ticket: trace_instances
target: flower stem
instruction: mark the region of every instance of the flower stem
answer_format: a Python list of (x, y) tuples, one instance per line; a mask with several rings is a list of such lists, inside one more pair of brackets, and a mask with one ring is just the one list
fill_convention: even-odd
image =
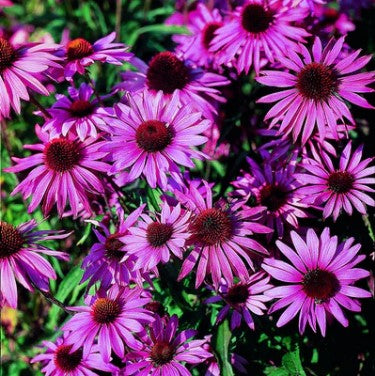
[(52, 118), (52, 116), (50, 114), (40, 102), (31, 94), (29, 94), (30, 100), (30, 102), (34, 104), (47, 118)]

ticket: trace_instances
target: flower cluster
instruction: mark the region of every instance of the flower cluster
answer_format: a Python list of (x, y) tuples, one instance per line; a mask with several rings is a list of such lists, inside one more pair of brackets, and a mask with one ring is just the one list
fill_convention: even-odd
[[(261, 315), (276, 328), (285, 325), (298, 315), (298, 332), (304, 333), (307, 325), (324, 336), (334, 318), (345, 327), (350, 323), (343, 310), (360, 312), (359, 298), (371, 297), (365, 286), (354, 285), (371, 274), (357, 265), (366, 258), (353, 237), (331, 235), (330, 226), (368, 213), (368, 207), (374, 207), (375, 166), (364, 145), (359, 144), (356, 107), (374, 109), (364, 96), (373, 91), (375, 72), (364, 71), (371, 58), (345, 43), (345, 34), (355, 28), (346, 15), (328, 26), (326, 7), (321, 1), (245, 0), (236, 2), (199, 2), (195, 8), (183, 5), (165, 22), (185, 26), (189, 33), (174, 35), (175, 50), (156, 52), (147, 63), (136, 57), (114, 32), (96, 41), (70, 37), (65, 32), (60, 43), (17, 41), (0, 32), (0, 119), (3, 124), (21, 111), (21, 99), (36, 105), (41, 124), (33, 124), (39, 143), (23, 145), (29, 152), (21, 158), (11, 155), (11, 165), (3, 171), (18, 175), (19, 181), (10, 196), (21, 194), (30, 216), (40, 209), (44, 217), (70, 218), (96, 236), (89, 250), (84, 248), (75, 263), (83, 270), (79, 284), (86, 287), (80, 303), (64, 309), (72, 315), (60, 328), (62, 334), (55, 342), (43, 341), (46, 352), (33, 357), (46, 375), (93, 375), (101, 371), (119, 375), (190, 375), (192, 367), (206, 367), (208, 376), (221, 374), (210, 339), (216, 328), (206, 333), (198, 326), (178, 331), (179, 318), (159, 302), (164, 286), (188, 286), (212, 316), (218, 325), (230, 316), (230, 330), (234, 333), (244, 320), (250, 330), (256, 330)], [(1, 273), (1, 306), (18, 307), (16, 280), (28, 290), (50, 294), (49, 282), (58, 276), (44, 255), (68, 262), (69, 255), (38, 244), (42, 240), (63, 240), (71, 234), (53, 230), (34, 231), (35, 219), (18, 226), (1, 221), (0, 269)], [(91, 66), (116, 65), (128, 69), (117, 74), (118, 79), (106, 92), (90, 78)], [(251, 112), (236, 97), (245, 77), (253, 86)], [(35, 97), (57, 91), (51, 105), (43, 106)], [(234, 366), (246, 373), (246, 360), (233, 353)], [(284, 309), (276, 320), (273, 312)]]

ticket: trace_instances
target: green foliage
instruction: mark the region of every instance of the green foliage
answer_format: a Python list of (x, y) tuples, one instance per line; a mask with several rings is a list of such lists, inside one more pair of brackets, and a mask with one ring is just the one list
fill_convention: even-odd
[(265, 375), (270, 376), (307, 376), (303, 368), (302, 363), (300, 357), (299, 347), (297, 346), (295, 350), (289, 352), (282, 357), (282, 367), (267, 367), (265, 370)]

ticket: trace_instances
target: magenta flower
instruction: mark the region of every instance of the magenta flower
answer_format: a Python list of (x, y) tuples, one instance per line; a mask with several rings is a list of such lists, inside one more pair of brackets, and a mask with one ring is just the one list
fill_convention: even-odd
[(186, 59), (188, 59), (194, 62), (199, 66), (207, 67), (217, 67), (216, 59), (221, 52), (213, 52), (209, 50), (211, 41), (215, 36), (215, 31), (223, 25), (223, 20), (218, 9), (209, 10), (205, 5), (200, 3), (198, 4), (193, 16), (189, 18), (188, 28), (192, 35), (176, 35), (172, 38), (178, 45), (176, 49), (179, 55), (181, 54)]
[(151, 92), (153, 96), (157, 96), (158, 91), (162, 91), (163, 95), (169, 100), (174, 93), (181, 104), (186, 105), (194, 106), (194, 111), (202, 112), (205, 117), (211, 119), (213, 114), (217, 113), (216, 107), (211, 102), (212, 100), (216, 102), (226, 102), (216, 87), (228, 85), (229, 81), (223, 76), (210, 72), (206, 72), (199, 68), (191, 65), (188, 61), (184, 61), (171, 52), (165, 51), (159, 53), (153, 57), (148, 65), (138, 59), (133, 58), (131, 62), (140, 72), (136, 72), (128, 71), (122, 74), (124, 82), (118, 85), (118, 88), (127, 90), (131, 92), (147, 89)]
[[(153, 189), (158, 185), (165, 188), (167, 182), (167, 173), (172, 173), (176, 175), (180, 175), (179, 165), (192, 168), (196, 167), (190, 158), (202, 159), (204, 155), (192, 147), (201, 145), (208, 139), (200, 134), (210, 125), (210, 121), (201, 119), (201, 113), (195, 112), (189, 104), (181, 108), (178, 102), (177, 92), (173, 95), (170, 101), (164, 98), (160, 92), (154, 97), (150, 92), (146, 91), (133, 96), (129, 96), (129, 106), (118, 104), (118, 114), (124, 125), (113, 130), (112, 140), (107, 142), (103, 150), (111, 152), (114, 163), (111, 173), (121, 172), (119, 184), (123, 185), (136, 179), (142, 174), (146, 177), (148, 183)], [(124, 154), (124, 146), (128, 152)], [(130, 172), (122, 172), (129, 168)]]
[[(144, 331), (144, 325), (153, 321), (153, 316), (142, 307), (152, 299), (142, 297), (143, 290), (139, 288), (125, 288), (114, 285), (106, 292), (99, 290), (96, 296), (92, 298), (89, 306), (69, 307), (78, 312), (61, 329), (70, 332), (67, 338), (67, 343), (72, 345), (71, 352), (78, 350), (82, 345), (88, 352), (97, 336), (98, 338), (99, 352), (105, 362), (110, 362), (111, 350), (122, 359), (125, 355), (124, 343), (133, 350), (141, 350), (142, 344), (135, 338), (134, 334), (138, 334)], [(91, 298), (89, 295), (87, 301)]]
[(9, 7), (14, 5), (12, 1), (8, 0), (0, 0), (0, 7)]
[(295, 173), (296, 167), (296, 155), (295, 153), (287, 165), (277, 165), (265, 162), (260, 166), (251, 158), (247, 158), (251, 173), (244, 173), (243, 177), (238, 178), (233, 184), (237, 189), (232, 195), (245, 199), (247, 203), (245, 207), (255, 206), (264, 208), (265, 210), (262, 215), (262, 219), (267, 227), (273, 228), (280, 238), (283, 237), (285, 224), (298, 228), (298, 219), (308, 217), (304, 210), (308, 207), (300, 202), (302, 196), (296, 190), (300, 185), (296, 179)]
[(98, 40), (93, 44), (82, 38), (78, 38), (68, 41), (67, 42), (64, 48), (64, 52), (67, 60), (64, 73), (65, 77), (70, 81), (75, 73), (84, 74), (87, 67), (95, 63), (95, 61), (104, 62), (116, 65), (122, 65), (124, 61), (129, 61), (134, 54), (127, 52), (129, 48), (122, 43), (113, 43), (116, 37), (116, 33), (113, 32), (108, 35)]
[(16, 227), (0, 220), (1, 243), (0, 241), (0, 269), (1, 275), (0, 292), (0, 296), (6, 304), (13, 308), (17, 308), (17, 302), (18, 298), (16, 280), (28, 290), (33, 292), (35, 287), (43, 291), (49, 291), (49, 279), (56, 279), (56, 273), (50, 264), (41, 254), (53, 256), (65, 261), (69, 260), (69, 255), (66, 253), (54, 251), (38, 243), (43, 240), (61, 239), (66, 237), (70, 234), (64, 234), (60, 231), (47, 230), (33, 231), (37, 224), (35, 220), (31, 220)]
[(153, 218), (145, 214), (141, 215), (142, 221), (138, 222), (137, 227), (133, 227), (129, 229), (131, 235), (126, 238), (126, 249), (129, 254), (136, 256), (137, 260), (133, 269), (141, 269), (145, 271), (153, 270), (160, 262), (164, 264), (169, 261), (172, 254), (181, 259), (182, 257), (186, 240), (189, 236), (187, 229), (190, 212), (181, 210), (181, 205), (172, 207), (166, 202), (161, 203), (161, 211), (160, 216), (153, 216)]
[(357, 252), (362, 247), (358, 244), (353, 246), (354, 238), (350, 238), (339, 245), (336, 235), (331, 238), (329, 228), (325, 228), (319, 238), (312, 228), (307, 231), (306, 239), (304, 241), (295, 231), (291, 232), (294, 249), (292, 249), (280, 241), (276, 241), (278, 248), (291, 264), (276, 259), (265, 259), (262, 267), (274, 278), (283, 282), (287, 282), (291, 284), (274, 288), (265, 292), (270, 297), (279, 299), (270, 309), (269, 314), (288, 306), (277, 322), (278, 327), (283, 326), (295, 317), (299, 311), (299, 332), (303, 333), (308, 322), (315, 333), (317, 322), (321, 332), (325, 337), (327, 315), (335, 317), (344, 327), (348, 326), (348, 321), (345, 317), (340, 306), (355, 312), (360, 312), (360, 305), (357, 298), (371, 297), (371, 293), (351, 285), (356, 281), (371, 275), (368, 271), (354, 267), (366, 257), (364, 255), (358, 257)]
[(0, 118), (9, 116), (11, 106), (16, 113), (20, 113), (21, 106), (20, 99), (29, 101), (29, 90), (45, 95), (49, 95), (49, 91), (40, 82), (40, 75), (51, 67), (61, 67), (56, 62), (59, 58), (52, 54), (58, 47), (58, 45), (52, 44), (26, 44), (15, 47), (12, 42), (0, 36)]
[(84, 352), (82, 348), (72, 352), (72, 345), (66, 344), (66, 335), (57, 339), (55, 343), (48, 341), (43, 341), (42, 344), (48, 349), (45, 353), (35, 356), (31, 361), (31, 363), (41, 362), (43, 366), (41, 371), (47, 376), (89, 376), (99, 375), (99, 373), (93, 372), (97, 370), (114, 373), (119, 369), (117, 367), (109, 363), (104, 363), (103, 360), (98, 351), (99, 350), (98, 345), (94, 345), (88, 352)]
[(271, 278), (263, 272), (258, 272), (250, 276), (246, 283), (242, 282), (228, 285), (227, 283), (221, 284), (218, 290), (218, 295), (210, 298), (205, 301), (208, 303), (214, 303), (223, 300), (226, 304), (220, 311), (215, 322), (219, 323), (232, 311), (230, 326), (232, 331), (240, 326), (242, 317), (251, 330), (255, 330), (255, 325), (250, 312), (261, 316), (267, 308), (264, 303), (273, 299), (263, 294), (265, 291), (271, 289), (272, 285), (268, 283)]
[(95, 221), (90, 221), (99, 226), (102, 231), (101, 232), (96, 229), (92, 229), (99, 241), (92, 246), (89, 254), (85, 258), (82, 263), (82, 268), (84, 272), (81, 282), (82, 283), (89, 279), (88, 288), (100, 281), (101, 288), (105, 290), (109, 288), (113, 284), (117, 284), (121, 286), (127, 286), (131, 280), (136, 282), (141, 286), (143, 281), (141, 274), (134, 270), (135, 257), (126, 252), (124, 248), (128, 241), (129, 237), (129, 229), (137, 220), (146, 205), (142, 205), (134, 211), (124, 220), (120, 216), (120, 221), (114, 233), (111, 233), (108, 228), (103, 222), (99, 223)]
[(305, 169), (307, 173), (296, 174), (296, 177), (304, 186), (299, 189), (300, 194), (304, 196), (303, 202), (308, 203), (312, 203), (318, 206), (324, 206), (323, 217), (326, 218), (332, 215), (335, 221), (343, 208), (351, 216), (353, 211), (353, 206), (362, 214), (366, 214), (366, 209), (364, 204), (371, 206), (375, 206), (375, 200), (365, 192), (373, 193), (375, 190), (369, 187), (368, 184), (375, 184), (375, 167), (367, 167), (375, 158), (367, 158), (361, 162), (363, 145), (356, 149), (353, 154), (351, 153), (352, 145), (351, 140), (346, 146), (341, 155), (338, 168), (335, 168), (330, 157), (323, 151), (320, 158), (316, 156), (316, 159), (305, 158), (302, 165)]
[(97, 129), (104, 129), (118, 120), (109, 114), (109, 109), (105, 109), (99, 106), (97, 99), (91, 99), (94, 91), (88, 84), (82, 83), (78, 90), (73, 87), (68, 88), (70, 98), (64, 95), (59, 94), (56, 96), (57, 100), (51, 108), (47, 109), (52, 118), (47, 118), (45, 123), (42, 127), (43, 131), (49, 131), (52, 137), (63, 135), (64, 137), (70, 132), (76, 134), (82, 142), (89, 136), (95, 138), (97, 137)]
[(357, 58), (361, 50), (356, 51), (343, 58), (339, 56), (344, 42), (344, 36), (334, 42), (332, 39), (322, 51), (321, 40), (317, 37), (314, 42), (312, 49), (312, 56), (304, 46), (300, 45), (300, 55), (288, 49), (288, 57), (282, 57), (278, 59), (282, 66), (296, 73), (291, 73), (279, 71), (263, 71), (257, 81), (265, 85), (286, 88), (288, 89), (260, 98), (257, 102), (264, 103), (278, 102), (266, 115), (265, 120), (272, 119), (270, 126), (277, 126), (280, 135), (286, 136), (292, 134), (295, 142), (301, 134), (302, 144), (306, 143), (317, 126), (321, 142), (325, 137), (327, 123), (334, 136), (338, 140), (337, 127), (339, 119), (345, 125), (345, 118), (354, 125), (354, 120), (344, 100), (365, 108), (373, 108), (364, 98), (356, 93), (367, 93), (374, 90), (366, 86), (374, 82), (375, 72), (369, 72), (352, 74), (365, 66), (371, 60), (371, 55)]
[(213, 205), (211, 189), (205, 181), (205, 191), (203, 196), (193, 185), (187, 193), (175, 192), (177, 198), (193, 213), (189, 229), (191, 234), (187, 244), (192, 245), (193, 249), (183, 263), (178, 279), (180, 280), (190, 273), (194, 266), (198, 263), (195, 284), (196, 288), (200, 286), (207, 274), (211, 274), (215, 288), (218, 288), (222, 276), (230, 284), (233, 280), (233, 275), (239, 277), (242, 282), (246, 282), (249, 277), (247, 266), (253, 267), (250, 255), (252, 250), (267, 255), (267, 251), (260, 243), (249, 237), (255, 233), (268, 233), (273, 232), (270, 228), (248, 220), (251, 214), (259, 211), (250, 209), (245, 212), (240, 210), (241, 202), (230, 204), (222, 202)]
[(59, 216), (63, 215), (67, 202), (69, 202), (73, 215), (77, 216), (83, 206), (85, 210), (91, 212), (90, 203), (88, 193), (100, 194), (104, 192), (104, 188), (96, 173), (101, 172), (106, 173), (111, 166), (98, 160), (108, 154), (104, 152), (99, 152), (98, 148), (102, 145), (92, 138), (86, 139), (83, 143), (70, 134), (66, 137), (53, 138), (47, 133), (41, 132), (40, 127), (36, 126), (36, 134), (43, 143), (34, 145), (24, 145), (25, 149), (36, 150), (40, 152), (22, 159), (11, 158), (16, 162), (15, 166), (4, 169), (4, 171), (15, 173), (32, 168), (34, 168), (23, 181), (13, 190), (12, 195), (21, 192), (24, 199), (33, 196), (27, 211), (31, 214), (42, 201), (42, 210), (46, 216), (56, 203)]
[(306, 15), (299, 7), (293, 8), (289, 6), (281, 6), (280, 1), (276, 0), (262, 1), (264, 0), (249, 0), (242, 6), (237, 8), (232, 14), (232, 20), (227, 23), (215, 31), (215, 37), (210, 44), (212, 52), (219, 51), (220, 54), (217, 59), (218, 64), (227, 64), (233, 61), (239, 73), (245, 71), (247, 74), (253, 65), (255, 70), (258, 73), (260, 69), (260, 60), (264, 55), (269, 62), (279, 61), (279, 56), (283, 56), (287, 50), (297, 50), (297, 42), (304, 42), (304, 38), (309, 35), (304, 29), (290, 25), (293, 21), (298, 21)]
[(176, 376), (186, 376), (191, 375), (184, 363), (191, 364), (198, 364), (203, 362), (212, 355), (203, 348), (206, 340), (194, 340), (187, 342), (190, 338), (196, 335), (196, 331), (191, 329), (182, 331), (176, 337), (176, 333), (178, 326), (178, 319), (175, 314), (165, 323), (158, 315), (151, 327), (149, 336), (146, 340), (145, 346), (142, 350), (129, 354), (129, 359), (137, 359), (136, 362), (128, 364), (125, 370), (125, 375), (132, 375), (136, 374), (140, 376), (156, 375), (165, 376), (175, 375)]

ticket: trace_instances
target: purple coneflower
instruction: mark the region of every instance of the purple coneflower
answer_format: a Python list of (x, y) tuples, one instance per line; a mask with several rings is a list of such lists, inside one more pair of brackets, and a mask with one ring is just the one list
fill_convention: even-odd
[(244, 173), (244, 175), (232, 183), (237, 189), (232, 195), (241, 197), (247, 201), (245, 207), (262, 207), (266, 209), (262, 215), (262, 219), (267, 226), (275, 230), (280, 238), (284, 236), (284, 225), (288, 224), (295, 228), (298, 228), (298, 219), (308, 217), (305, 212), (306, 206), (300, 202), (302, 196), (296, 190), (300, 185), (296, 179), (295, 172), (297, 164), (296, 152), (287, 165), (275, 165), (265, 161), (260, 167), (252, 158), (247, 158), (250, 167), (251, 173)]
[(303, 29), (298, 27), (292, 26), (292, 22), (300, 20), (304, 15), (301, 9), (288, 6), (282, 6), (279, 0), (248, 0), (243, 6), (236, 8), (232, 15), (232, 20), (227, 23), (215, 31), (215, 37), (210, 44), (212, 52), (219, 51), (219, 55), (216, 61), (220, 64), (226, 64), (231, 62), (236, 58), (235, 65), (238, 71), (248, 73), (252, 65), (257, 73), (260, 71), (260, 61), (263, 55), (271, 62), (278, 61), (280, 56), (284, 55), (286, 50), (297, 49), (297, 42), (304, 42), (304, 38), (310, 35)]
[[(181, 174), (178, 165), (192, 168), (196, 167), (190, 158), (202, 159), (205, 155), (192, 148), (203, 144), (208, 139), (200, 134), (209, 127), (210, 121), (201, 119), (201, 113), (193, 111), (191, 106), (187, 105), (181, 108), (176, 93), (172, 97), (170, 101), (166, 100), (159, 91), (155, 97), (149, 92), (143, 92), (129, 97), (129, 106), (118, 104), (118, 116), (124, 123), (123, 127), (116, 127), (113, 131), (112, 140), (106, 143), (103, 149), (110, 152), (114, 161), (112, 173), (121, 172), (119, 184), (123, 185), (136, 179), (142, 174), (146, 177), (148, 183), (153, 189), (158, 185), (165, 188), (167, 182), (167, 173)], [(123, 170), (130, 168), (129, 174)]]
[[(71, 352), (78, 350), (82, 345), (87, 351), (91, 348), (96, 337), (98, 337), (99, 352), (105, 362), (110, 362), (111, 350), (122, 359), (125, 355), (124, 343), (133, 350), (141, 350), (142, 344), (135, 338), (134, 334), (138, 334), (144, 331), (144, 325), (153, 321), (153, 315), (142, 307), (152, 299), (142, 296), (143, 290), (137, 287), (131, 289), (114, 285), (106, 292), (99, 290), (94, 298), (93, 296), (89, 306), (69, 307), (70, 309), (78, 312), (61, 329), (70, 332), (67, 338), (67, 343), (72, 345)], [(89, 295), (86, 301), (89, 301), (91, 297)]]
[(304, 186), (299, 189), (300, 194), (305, 196), (303, 202), (308, 203), (312, 203), (318, 206), (324, 206), (323, 217), (326, 218), (332, 215), (335, 221), (343, 208), (351, 216), (354, 208), (358, 210), (361, 214), (366, 214), (366, 209), (364, 204), (371, 206), (375, 206), (375, 200), (365, 192), (373, 193), (375, 190), (369, 187), (368, 184), (375, 184), (375, 166), (367, 167), (375, 158), (368, 158), (361, 162), (363, 146), (359, 147), (351, 154), (352, 145), (351, 140), (346, 146), (341, 155), (337, 169), (333, 164), (331, 158), (323, 151), (320, 158), (316, 156), (316, 159), (305, 158), (302, 165), (305, 169), (307, 173), (296, 174), (296, 177)]
[(133, 269), (141, 268), (145, 271), (153, 270), (160, 262), (164, 264), (169, 261), (172, 254), (181, 259), (186, 240), (189, 236), (187, 229), (190, 212), (181, 210), (181, 205), (172, 207), (166, 202), (161, 203), (161, 211), (160, 216), (153, 216), (153, 218), (145, 214), (141, 215), (142, 221), (138, 222), (137, 227), (133, 227), (129, 229), (131, 235), (126, 238), (126, 248), (128, 254), (133, 254), (137, 259)]
[(299, 332), (303, 334), (307, 322), (316, 333), (316, 322), (319, 326), (322, 334), (325, 337), (327, 315), (333, 315), (344, 327), (348, 326), (348, 321), (345, 317), (340, 306), (355, 312), (360, 312), (360, 305), (357, 298), (371, 297), (371, 293), (360, 288), (352, 286), (353, 282), (371, 275), (368, 271), (354, 267), (364, 259), (365, 255), (357, 256), (361, 244), (353, 245), (354, 238), (350, 238), (339, 245), (336, 235), (331, 238), (329, 228), (325, 228), (319, 238), (312, 228), (307, 231), (306, 239), (304, 241), (295, 231), (290, 232), (294, 250), (280, 241), (275, 242), (282, 253), (292, 264), (273, 259), (265, 259), (262, 267), (274, 278), (281, 281), (291, 283), (290, 285), (276, 287), (264, 293), (270, 297), (279, 299), (270, 309), (269, 314), (288, 306), (277, 322), (278, 327), (283, 326), (295, 317), (299, 311)]
[(0, 37), (0, 117), (9, 117), (10, 109), (12, 107), (16, 113), (20, 113), (21, 106), (20, 99), (29, 101), (29, 96), (28, 89), (44, 95), (49, 95), (49, 91), (40, 82), (40, 74), (44, 72), (50, 67), (61, 67), (56, 62), (59, 58), (52, 54), (58, 47), (58, 45), (52, 44), (26, 44), (15, 47), (10, 40)]
[(98, 345), (94, 345), (88, 352), (84, 352), (82, 348), (72, 352), (72, 345), (66, 343), (66, 333), (64, 336), (57, 339), (55, 343), (48, 341), (43, 341), (42, 344), (48, 349), (45, 353), (35, 356), (31, 361), (31, 363), (41, 362), (44, 367), (40, 370), (47, 376), (90, 376), (99, 375), (95, 370), (114, 373), (119, 369), (117, 367), (109, 363), (105, 363), (99, 353)]
[(156, 375), (165, 376), (175, 375), (176, 376), (186, 376), (191, 374), (185, 366), (185, 364), (198, 364), (203, 362), (212, 355), (203, 348), (207, 340), (194, 340), (187, 342), (190, 338), (196, 335), (197, 331), (190, 329), (180, 332), (176, 337), (176, 333), (178, 326), (178, 317), (175, 315), (169, 319), (167, 323), (158, 316), (157, 316), (150, 329), (149, 337), (145, 341), (145, 348), (139, 351), (129, 354), (129, 359), (138, 359), (138, 361), (133, 363), (129, 363), (125, 370), (125, 375), (132, 375), (136, 374), (140, 376)]
[(104, 223), (98, 223), (95, 221), (90, 221), (99, 226), (102, 231), (93, 230), (99, 241), (92, 246), (89, 254), (85, 258), (82, 263), (82, 267), (84, 272), (81, 282), (82, 283), (89, 279), (88, 288), (100, 280), (101, 289), (108, 289), (110, 285), (115, 284), (123, 286), (127, 286), (131, 280), (141, 284), (143, 281), (140, 273), (134, 270), (135, 257), (130, 256), (124, 249), (126, 243), (129, 238), (129, 229), (137, 220), (146, 205), (142, 205), (137, 209), (129, 214), (125, 220), (120, 217), (120, 223), (116, 226), (116, 230), (113, 234)]
[(218, 9), (209, 10), (205, 5), (200, 3), (194, 12), (194, 16), (189, 18), (188, 28), (192, 35), (176, 35), (172, 38), (178, 45), (176, 49), (178, 53), (183, 55), (185, 59), (193, 60), (198, 66), (209, 67), (216, 67), (217, 65), (216, 61), (220, 52), (213, 52), (209, 50), (211, 41), (215, 36), (215, 31), (223, 25), (223, 20)]
[(195, 286), (199, 288), (207, 274), (211, 274), (215, 288), (218, 287), (222, 276), (230, 284), (233, 280), (233, 275), (239, 277), (242, 282), (246, 282), (249, 277), (247, 266), (253, 267), (250, 255), (251, 250), (268, 255), (267, 251), (260, 243), (249, 237), (255, 233), (269, 233), (273, 230), (258, 223), (247, 220), (252, 212), (259, 213), (257, 209), (248, 209), (247, 211), (239, 210), (242, 204), (241, 202), (231, 204), (224, 202), (219, 202), (213, 206), (211, 188), (205, 183), (205, 194), (201, 194), (194, 186), (190, 186), (190, 191), (185, 194), (175, 191), (176, 196), (192, 213), (189, 229), (191, 235), (186, 245), (192, 245), (193, 249), (183, 264), (178, 279), (180, 280), (190, 273), (194, 266), (198, 263)]
[(272, 285), (268, 283), (271, 278), (263, 272), (258, 272), (250, 276), (251, 277), (245, 282), (241, 282), (229, 285), (226, 283), (221, 284), (218, 290), (218, 295), (210, 298), (205, 301), (208, 303), (214, 303), (222, 300), (227, 304), (219, 311), (217, 318), (217, 322), (221, 322), (228, 314), (232, 310), (230, 326), (232, 330), (240, 326), (242, 316), (250, 329), (254, 330), (255, 326), (250, 311), (257, 315), (263, 315), (263, 312), (268, 308), (263, 304), (273, 299), (263, 294), (265, 291), (271, 289)]
[(116, 65), (122, 65), (124, 61), (129, 61), (133, 55), (133, 54), (126, 51), (130, 48), (121, 43), (113, 43), (116, 37), (116, 33), (114, 32), (98, 40), (93, 44), (82, 38), (78, 38), (68, 41), (64, 47), (65, 56), (67, 60), (64, 73), (65, 77), (70, 81), (75, 73), (84, 74), (86, 67), (95, 63), (95, 61), (104, 62)]
[(278, 60), (282, 66), (295, 73), (268, 70), (262, 71), (262, 75), (256, 79), (264, 85), (288, 89), (259, 98), (259, 103), (268, 103), (277, 102), (266, 115), (265, 120), (272, 119), (270, 126), (272, 127), (279, 123), (278, 130), (284, 137), (291, 133), (295, 142), (301, 134), (302, 144), (306, 143), (317, 126), (321, 141), (325, 138), (327, 123), (337, 140), (338, 138), (337, 128), (338, 120), (345, 124), (345, 118), (354, 125), (354, 120), (344, 100), (365, 108), (373, 108), (364, 98), (356, 93), (368, 93), (374, 90), (366, 86), (374, 82), (375, 72), (367, 72), (352, 74), (365, 66), (371, 60), (371, 55), (358, 58), (360, 50), (354, 51), (344, 58), (339, 57), (344, 41), (344, 37), (339, 38), (336, 42), (332, 39), (322, 51), (321, 40), (317, 36), (312, 47), (312, 56), (305, 46), (300, 45), (300, 55), (291, 50), (287, 50), (288, 57), (279, 57)]
[(100, 107), (98, 100), (92, 98), (94, 91), (90, 85), (83, 83), (78, 90), (73, 87), (68, 87), (69, 97), (60, 94), (56, 95), (57, 101), (47, 111), (51, 116), (51, 118), (47, 118), (42, 131), (49, 131), (52, 137), (61, 135), (66, 136), (68, 132), (76, 133), (82, 142), (89, 136), (95, 138), (97, 138), (97, 128), (103, 129), (117, 121), (115, 117), (110, 115), (107, 109)]
[(49, 134), (41, 131), (39, 126), (35, 126), (36, 132), (42, 143), (34, 145), (24, 145), (25, 149), (36, 150), (40, 152), (22, 159), (18, 158), (12, 158), (17, 164), (3, 170), (15, 173), (32, 168), (34, 168), (23, 181), (13, 190), (12, 195), (21, 192), (25, 200), (32, 195), (32, 198), (27, 211), (31, 214), (42, 201), (42, 210), (46, 216), (56, 203), (58, 213), (62, 217), (68, 200), (73, 215), (77, 216), (82, 207), (87, 211), (91, 212), (90, 201), (87, 196), (88, 192), (97, 194), (104, 193), (104, 186), (96, 174), (100, 172), (106, 173), (111, 166), (98, 160), (108, 154), (97, 150), (102, 145), (92, 138), (88, 138), (83, 143), (70, 134), (65, 137), (52, 138)]
[(140, 90), (148, 89), (154, 97), (160, 90), (168, 100), (175, 93), (180, 103), (193, 106), (195, 110), (202, 112), (205, 117), (212, 118), (212, 114), (216, 114), (216, 107), (212, 104), (212, 100), (220, 102), (226, 102), (217, 88), (230, 83), (225, 77), (218, 74), (203, 71), (201, 68), (194, 67), (187, 61), (182, 60), (173, 53), (168, 51), (164, 51), (159, 53), (153, 57), (148, 65), (138, 59), (133, 58), (131, 62), (140, 72), (134, 72), (128, 71), (122, 74), (124, 82), (118, 85), (118, 87), (132, 92)]
[(64, 234), (60, 231), (47, 230), (33, 231), (37, 224), (35, 220), (31, 220), (16, 227), (8, 223), (0, 221), (1, 242), (0, 243), (0, 270), (1, 278), (0, 289), (2, 300), (5, 300), (6, 304), (13, 308), (17, 308), (17, 302), (18, 298), (16, 280), (28, 290), (33, 292), (35, 287), (43, 291), (49, 291), (49, 279), (56, 279), (56, 273), (50, 264), (41, 254), (53, 256), (65, 261), (69, 260), (69, 255), (66, 253), (54, 251), (38, 243), (43, 240), (61, 239), (66, 237), (70, 234)]

